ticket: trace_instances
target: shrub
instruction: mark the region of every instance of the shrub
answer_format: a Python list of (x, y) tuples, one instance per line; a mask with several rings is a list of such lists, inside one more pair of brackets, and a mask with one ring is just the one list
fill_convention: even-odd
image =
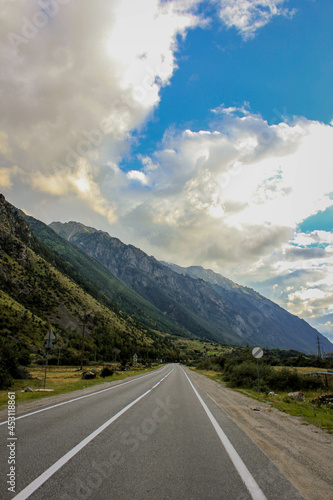
[(9, 341), (0, 337), (0, 389), (6, 389), (10, 388), (13, 383), (13, 379), (22, 379), (29, 378), (29, 373), (25, 367), (20, 366), (19, 362), (19, 358), (20, 350), (18, 346), (9, 342)]
[(197, 368), (203, 370), (221, 371), (221, 366), (215, 362), (214, 358), (206, 358), (202, 360), (197, 364)]
[(104, 366), (101, 372), (101, 377), (106, 378), (104, 377), (112, 376), (114, 374), (114, 370), (109, 367), (105, 366), (105, 368)]
[(291, 370), (286, 368), (282, 368), (282, 369), (278, 371), (273, 369), (268, 381), (269, 386), (272, 390), (279, 391), (287, 391), (285, 390), (291, 391), (300, 390), (302, 387), (302, 378), (298, 374), (296, 370)]
[(231, 387), (239, 387), (252, 388), (257, 382), (257, 368), (255, 364), (248, 361), (244, 361), (237, 365), (233, 364), (229, 365), (228, 369), (225, 374), (225, 379)]
[[(280, 370), (275, 370), (270, 366), (260, 363), (259, 367), (260, 387), (262, 391), (268, 392), (269, 390), (280, 391), (294, 391), (303, 389), (316, 388), (321, 387), (321, 382), (314, 379), (310, 380), (299, 376), (296, 370), (291, 370), (285, 367)], [(237, 364), (235, 363), (229, 363), (225, 371), (224, 380), (232, 387), (242, 387), (250, 389), (257, 389), (258, 377), (256, 362), (249, 360)]]
[[(218, 372), (223, 370), (223, 378), (230, 387), (241, 387), (249, 389), (257, 389), (258, 385), (258, 377), (256, 360), (252, 356), (250, 349), (245, 349), (240, 352), (234, 352), (226, 356), (213, 356), (202, 360), (198, 363), (197, 367), (201, 369), (213, 370)], [(266, 360), (259, 360), (260, 389), (265, 392), (274, 391), (287, 391), (314, 390), (319, 388), (323, 388), (323, 382), (319, 379), (300, 376), (296, 370), (284, 367), (279, 370), (275, 370), (271, 365), (277, 361), (271, 357)], [(296, 359), (301, 360), (300, 356)]]
[(8, 389), (12, 386), (13, 382), (13, 379), (6, 368), (1, 364), (0, 367), (0, 389)]
[(302, 380), (302, 389), (305, 390), (315, 390), (324, 388), (324, 384), (322, 379), (318, 378), (314, 378), (310, 376), (306, 376), (305, 378), (303, 375)]

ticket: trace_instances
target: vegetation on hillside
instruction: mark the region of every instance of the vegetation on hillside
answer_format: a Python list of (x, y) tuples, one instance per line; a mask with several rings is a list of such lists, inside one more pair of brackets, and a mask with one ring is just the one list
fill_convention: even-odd
[(0, 388), (10, 387), (13, 379), (27, 377), (27, 372), (23, 367), (32, 363), (43, 363), (45, 359), (44, 340), (48, 330), (51, 326), (57, 338), (55, 348), (50, 352), (49, 364), (79, 365), (81, 360), (82, 332), (85, 323), (84, 363), (116, 361), (130, 362), (135, 352), (141, 362), (146, 363), (160, 359), (170, 362), (179, 358), (179, 350), (175, 348), (171, 339), (153, 330), (121, 310), (109, 300), (101, 300), (96, 289), (89, 290), (89, 285), (82, 287), (84, 279), (73, 275), (68, 263), (64, 262), (43, 245), (30, 231), (24, 220), (16, 210), (2, 198), (0, 205), (0, 331), (1, 338), (0, 371)]

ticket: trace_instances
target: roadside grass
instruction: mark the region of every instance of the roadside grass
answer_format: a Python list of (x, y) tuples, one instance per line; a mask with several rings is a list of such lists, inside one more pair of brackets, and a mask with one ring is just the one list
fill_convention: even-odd
[(269, 403), (272, 406), (285, 413), (302, 418), (302, 424), (307, 425), (311, 424), (316, 426), (331, 434), (333, 433), (333, 408), (328, 404), (322, 404), (320, 405), (312, 401), (316, 398), (325, 393), (325, 391), (303, 391), (305, 401), (297, 401), (290, 398), (287, 392), (280, 393), (274, 396), (263, 393), (258, 394), (258, 392), (249, 389), (245, 390), (240, 389), (236, 389), (237, 391), (260, 401)]
[[(33, 400), (44, 398), (102, 384), (106, 382), (121, 380), (128, 377), (155, 370), (163, 365), (157, 364), (149, 368), (143, 367), (132, 368), (125, 371), (117, 371), (111, 376), (103, 378), (97, 373), (96, 379), (86, 380), (81, 380), (82, 372), (77, 366), (73, 367), (67, 366), (49, 366), (47, 372), (46, 385), (46, 389), (53, 389), (52, 391), (42, 392), (20, 392), (25, 388), (29, 387), (32, 389), (44, 389), (44, 384), (45, 367), (40, 366), (32, 366), (28, 367), (31, 378), (24, 380), (15, 380), (13, 385), (9, 390), (0, 390), (0, 410), (6, 409), (8, 401), (8, 392), (16, 392), (16, 404)], [(94, 369), (100, 372), (104, 365), (89, 367), (85, 369), (88, 370)]]
[[(333, 408), (328, 404), (318, 404), (312, 401), (320, 396), (324, 394), (332, 393), (331, 387), (327, 390), (322, 389), (315, 391), (302, 391), (306, 401), (296, 401), (288, 397), (288, 392), (279, 392), (279, 394), (270, 395), (250, 389), (232, 388), (236, 391), (259, 401), (267, 403), (281, 411), (291, 415), (299, 417), (303, 420), (302, 425), (307, 425), (311, 424), (320, 428), (328, 433), (333, 434)], [(207, 370), (201, 370), (190, 367), (193, 371), (198, 372), (227, 387), (223, 380), (223, 374), (218, 372)], [(310, 368), (297, 368), (301, 373), (305, 373), (316, 370)]]

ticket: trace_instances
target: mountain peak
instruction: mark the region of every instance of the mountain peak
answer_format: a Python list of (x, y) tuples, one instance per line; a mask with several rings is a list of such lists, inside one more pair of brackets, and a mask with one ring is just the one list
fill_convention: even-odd
[(57, 222), (53, 222), (48, 226), (68, 241), (78, 233), (93, 233), (99, 231), (92, 227), (86, 226), (80, 222), (72, 221), (66, 223), (62, 223), (58, 221)]

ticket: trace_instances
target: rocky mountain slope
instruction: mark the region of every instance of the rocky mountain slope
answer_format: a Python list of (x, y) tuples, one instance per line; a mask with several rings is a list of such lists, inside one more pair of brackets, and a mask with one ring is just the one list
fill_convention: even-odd
[(295, 349), (309, 353), (316, 352), (316, 339), (319, 334), (323, 350), (330, 351), (333, 347), (331, 343), (303, 320), (291, 314), (253, 290), (239, 285), (213, 272), (197, 267), (185, 269), (159, 262), (132, 245), (127, 245), (106, 233), (74, 222), (64, 224), (57, 222), (50, 224), (52, 229), (99, 262), (109, 271), (126, 283), (134, 290), (161, 311), (167, 317), (181, 325), (187, 330), (202, 338), (208, 338), (224, 343), (244, 345), (259, 345), (270, 348)]
[[(140, 295), (136, 293), (133, 289), (107, 269), (95, 259), (59, 235), (44, 223), (32, 217), (24, 215), (24, 217), (32, 231), (47, 248), (61, 260), (62, 264), (67, 266), (66, 269), (80, 286), (84, 288), (87, 292), (92, 294), (100, 301), (104, 303), (113, 310), (121, 310), (125, 312), (137, 321), (148, 328), (168, 333), (172, 333), (184, 336), (191, 335), (188, 331), (167, 317), (158, 309)], [(77, 227), (82, 227), (78, 223)]]

